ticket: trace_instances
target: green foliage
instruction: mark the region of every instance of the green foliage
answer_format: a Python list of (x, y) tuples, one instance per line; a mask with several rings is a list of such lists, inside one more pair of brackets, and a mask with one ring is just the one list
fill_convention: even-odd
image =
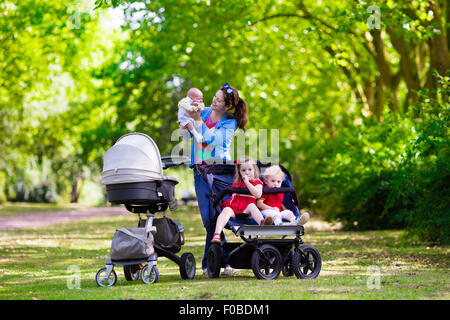
[(404, 159), (392, 179), (389, 192), (389, 197), (386, 207), (386, 212), (396, 211), (402, 215), (411, 234), (427, 241), (449, 244), (450, 240), (450, 150), (449, 127), (450, 123), (449, 78), (439, 77), (441, 86), (438, 92), (446, 99), (441, 103), (433, 99), (425, 99), (418, 107), (419, 114), (416, 123), (416, 137), (408, 146)]
[(326, 189), (322, 199), (329, 199), (326, 206), (319, 208), (326, 212), (329, 219), (341, 219), (347, 228), (359, 230), (376, 229), (407, 228), (411, 234), (429, 242), (449, 243), (450, 226), (449, 203), (449, 174), (450, 156), (449, 133), (450, 105), (448, 99), (448, 78), (440, 77), (441, 85), (438, 91), (438, 96), (443, 96), (445, 100), (429, 98), (428, 92), (421, 92), (422, 100), (414, 111), (401, 118), (394, 114), (387, 114), (384, 122), (364, 127), (346, 136), (338, 137), (335, 142), (346, 146), (343, 150), (336, 146), (331, 161), (325, 164), (331, 170), (325, 176)]
[[(448, 199), (447, 176), (448, 140), (445, 114), (448, 103), (448, 31), (448, 7), (439, 5), (439, 1), (382, 0), (376, 3), (380, 10), (380, 28), (371, 28), (368, 20), (376, 18), (367, 1), (294, 1), (256, 0), (242, 1), (176, 0), (134, 1), (117, 0), (53, 1), (7, 1), (0, 5), (0, 132), (0, 186), (4, 176), (4, 191), (11, 199), (18, 195), (13, 186), (22, 180), (28, 190), (38, 188), (47, 177), (54, 191), (63, 197), (77, 181), (88, 179), (98, 183), (104, 153), (121, 135), (134, 131), (147, 133), (155, 140), (164, 156), (180, 141), (173, 141), (172, 134), (178, 127), (176, 121), (177, 103), (191, 86), (201, 88), (207, 106), (218, 89), (225, 81), (237, 88), (249, 107), (249, 129), (278, 129), (280, 137), (279, 154), (281, 162), (292, 174), (302, 205), (329, 218), (342, 220), (347, 227), (356, 229), (409, 228), (413, 235), (425, 230), (441, 239), (447, 232), (445, 201), (433, 201), (432, 194)], [(433, 222), (425, 228), (419, 228), (425, 221)], [(124, 23), (118, 27), (122, 12)]]

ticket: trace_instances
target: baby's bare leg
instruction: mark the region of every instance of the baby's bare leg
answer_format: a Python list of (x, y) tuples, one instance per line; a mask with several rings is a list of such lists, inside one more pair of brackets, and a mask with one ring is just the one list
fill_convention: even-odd
[(235, 215), (233, 211), (230, 207), (225, 207), (219, 215), (217, 219), (216, 224), (215, 233), (216, 233), (220, 234), (225, 226), (228, 222), (230, 218), (235, 218)]

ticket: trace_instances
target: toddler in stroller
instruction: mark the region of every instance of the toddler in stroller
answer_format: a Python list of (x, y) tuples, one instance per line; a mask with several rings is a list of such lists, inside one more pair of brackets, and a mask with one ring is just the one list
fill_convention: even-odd
[(243, 188), (247, 188), (251, 194), (248, 195), (235, 193), (226, 201), (220, 206), (222, 210), (216, 222), (215, 232), (212, 239), (212, 242), (220, 242), (221, 240), (220, 236), (223, 229), (230, 219), (231, 218), (235, 218), (240, 214), (249, 214), (252, 219), (262, 225), (271, 225), (274, 219), (269, 215), (265, 220), (256, 205), (256, 201), (262, 194), (262, 187), (263, 183), (259, 179), (259, 170), (254, 160), (249, 157), (244, 157), (236, 162), (236, 172), (232, 186), (232, 187)]
[[(163, 169), (182, 164), (179, 160), (176, 164), (171, 157), (161, 157), (155, 142), (147, 135), (140, 133), (130, 133), (121, 137), (105, 154), (102, 176), (102, 184), (106, 185), (108, 201), (114, 204), (124, 204), (127, 210), (139, 215), (138, 228), (123, 228), (116, 231), (111, 246), (111, 256), (106, 262), (106, 267), (101, 268), (96, 275), (96, 281), (99, 286), (107, 287), (115, 284), (117, 279), (114, 269), (115, 265), (123, 266), (124, 273), (126, 280), (131, 281), (139, 279), (148, 284), (156, 283), (159, 278), (159, 272), (157, 266), (157, 257), (162, 256), (166, 257), (179, 265), (180, 274), (183, 279), (194, 279), (196, 268), (195, 259), (192, 253), (185, 253), (179, 258), (175, 253), (179, 252), (184, 242), (184, 229), (180, 223), (166, 217), (154, 218), (156, 212), (165, 212), (169, 207), (173, 212), (177, 207), (177, 201), (174, 195), (174, 187), (179, 182), (176, 178), (164, 176)], [(141, 219), (141, 214), (146, 215), (147, 219)], [(162, 162), (168, 159), (172, 162)]]
[[(319, 274), (321, 269), (321, 257), (317, 249), (310, 245), (303, 245), (302, 237), (304, 233), (304, 226), (300, 223), (280, 225), (261, 225), (260, 221), (249, 219), (249, 214), (236, 212), (226, 223), (224, 227), (231, 230), (236, 236), (242, 239), (245, 243), (216, 241), (212, 242), (207, 254), (207, 261), (208, 277), (213, 278), (219, 277), (221, 268), (226, 265), (239, 269), (251, 269), (258, 279), (276, 279), (281, 272), (286, 276), (291, 276), (295, 274), (297, 278), (308, 279), (316, 278)], [(223, 164), (208, 165), (204, 172), (212, 195), (215, 220), (219, 221), (220, 214), (222, 210), (222, 203), (227, 202), (233, 194), (249, 195), (253, 193), (247, 188), (231, 187), (235, 170), (235, 166)], [(297, 197), (295, 190), (292, 186), (292, 180), (288, 171), (280, 165), (280, 169), (286, 174), (280, 188), (271, 188), (265, 187), (261, 190), (263, 195), (278, 194), (284, 194), (283, 203), (284, 207), (292, 212), (297, 219), (300, 215)], [(272, 165), (256, 161), (257, 166), (260, 172)]]
[[(265, 218), (272, 217), (275, 225), (283, 225), (282, 219), (286, 220), (292, 224), (297, 224), (304, 225), (308, 221), (310, 217), (308, 212), (302, 212), (300, 217), (296, 217), (293, 212), (285, 207), (283, 204), (284, 193), (279, 193), (277, 194), (263, 194), (257, 201), (258, 208), (262, 210), (261, 213)], [(280, 188), (286, 176), (278, 165), (273, 165), (265, 170), (264, 175), (264, 183), (267, 188)]]

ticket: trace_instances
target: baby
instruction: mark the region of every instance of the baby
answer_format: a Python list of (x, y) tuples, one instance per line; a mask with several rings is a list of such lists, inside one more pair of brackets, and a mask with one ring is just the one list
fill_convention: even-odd
[[(187, 112), (198, 111), (202, 111), (205, 107), (203, 101), (203, 94), (199, 89), (195, 88), (191, 88), (188, 92), (186, 97), (180, 100), (178, 104), (178, 122), (180, 126), (185, 127), (190, 123), (194, 124), (194, 119), (188, 116)], [(195, 128), (195, 126), (190, 126), (193, 128), (190, 131), (199, 142), (202, 138)]]
[[(285, 207), (283, 204), (284, 193), (279, 193), (275, 194), (263, 194), (257, 201), (257, 205), (264, 217), (272, 217), (275, 225), (282, 225), (282, 218), (290, 222), (290, 224), (303, 225), (308, 221), (310, 216), (308, 212), (303, 212), (299, 218), (296, 218), (293, 212)], [(284, 180), (285, 174), (278, 165), (273, 165), (265, 170), (264, 175), (264, 183), (269, 188), (279, 188)]]

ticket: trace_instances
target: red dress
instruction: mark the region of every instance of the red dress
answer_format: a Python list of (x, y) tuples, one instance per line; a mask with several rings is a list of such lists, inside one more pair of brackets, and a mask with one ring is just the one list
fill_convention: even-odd
[[(232, 196), (223, 203), (222, 202), (221, 208), (223, 209), (226, 207), (231, 207), (234, 213), (237, 214), (243, 213), (247, 206), (252, 203), (256, 203), (256, 199), (253, 195), (249, 194), (239, 194), (233, 193)], [(231, 187), (247, 188), (244, 182), (239, 183), (233, 183)], [(258, 179), (249, 182), (255, 186), (260, 184), (263, 185), (262, 181)]]
[(265, 201), (263, 203), (269, 206), (279, 208), (280, 212), (283, 211), (282, 206), (284, 195), (283, 193), (280, 193), (276, 194), (263, 194), (260, 199)]

